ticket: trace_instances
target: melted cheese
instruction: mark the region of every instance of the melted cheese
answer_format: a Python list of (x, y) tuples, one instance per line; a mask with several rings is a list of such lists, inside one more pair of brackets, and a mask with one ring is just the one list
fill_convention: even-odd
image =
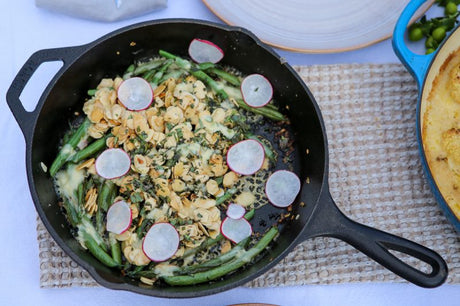
[(178, 270), (178, 266), (172, 264), (164, 263), (159, 263), (161, 264), (157, 264), (154, 269), (155, 274), (162, 276), (173, 276), (175, 271), (176, 271)]
[(82, 218), (82, 222), (78, 225), (78, 234), (77, 239), (82, 246), (82, 247), (86, 249), (86, 247), (84, 241), (84, 233), (85, 233), (93, 238), (99, 245), (103, 243), (103, 241), (101, 237), (97, 232), (91, 221), (86, 218)]
[[(56, 184), (60, 195), (69, 199), (73, 199), (76, 191), (78, 187), (83, 181), (85, 177), (85, 173), (84, 170), (77, 170), (75, 165), (70, 165), (67, 169), (59, 171), (56, 175)], [(70, 201), (73, 202), (75, 201)]]
[(75, 150), (73, 148), (70, 144), (67, 144), (62, 147), (62, 154), (65, 156), (71, 156), (75, 154)]
[(190, 154), (194, 155), (198, 155), (200, 151), (201, 147), (200, 144), (196, 143), (190, 143), (192, 144), (185, 143), (184, 144), (180, 144), (177, 148), (181, 155), (185, 157)]
[(202, 123), (206, 130), (211, 133), (219, 132), (223, 135), (228, 139), (232, 139), (236, 132), (220, 123), (216, 122), (213, 121), (211, 115), (201, 117), (203, 118)]
[(223, 90), (231, 97), (239, 100), (243, 99), (241, 92), (242, 91), (238, 88), (232, 87), (233, 86), (222, 85)]

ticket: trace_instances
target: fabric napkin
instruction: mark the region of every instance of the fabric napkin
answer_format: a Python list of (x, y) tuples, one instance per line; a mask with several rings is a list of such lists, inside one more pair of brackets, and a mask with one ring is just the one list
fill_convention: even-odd
[(35, 0), (36, 6), (42, 8), (55, 12), (69, 15), (80, 18), (109, 22), (125, 19), (145, 14), (157, 9), (161, 9), (167, 7), (167, 0)]

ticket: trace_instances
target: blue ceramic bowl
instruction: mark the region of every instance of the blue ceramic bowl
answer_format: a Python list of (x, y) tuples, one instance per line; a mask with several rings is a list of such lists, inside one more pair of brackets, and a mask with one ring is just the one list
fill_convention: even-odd
[(426, 55), (420, 55), (413, 52), (407, 47), (404, 37), (408, 25), (415, 12), (427, 1), (423, 0), (412, 0), (406, 7), (402, 13), (395, 27), (393, 35), (393, 48), (396, 54), (417, 82), (418, 88), (418, 101), (416, 111), (416, 120), (417, 136), (423, 169), (436, 199), (448, 220), (452, 223), (458, 232), (460, 232), (460, 222), (447, 203), (440, 191), (429, 167), (426, 157), (423, 144), (422, 131), (425, 103), (427, 97), (431, 89), (432, 82), (438, 73), (441, 66), (452, 52), (460, 48), (460, 29), (458, 26), (439, 47), (436, 52)]

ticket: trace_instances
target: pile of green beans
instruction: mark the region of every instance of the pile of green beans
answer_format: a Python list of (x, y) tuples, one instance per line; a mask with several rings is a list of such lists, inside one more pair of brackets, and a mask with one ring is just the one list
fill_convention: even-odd
[[(149, 270), (147, 266), (139, 266), (133, 271), (126, 274), (137, 279), (141, 277), (160, 278), (170, 285), (175, 286), (183, 286), (196, 284), (216, 279), (238, 269), (253, 260), (258, 254), (264, 250), (277, 234), (277, 230), (274, 226), (261, 238), (257, 244), (248, 250), (244, 250), (251, 238), (244, 240), (235, 246), (228, 252), (207, 261), (195, 265), (182, 267), (171, 276), (158, 275), (154, 270), (154, 265)], [(84, 244), (90, 253), (104, 265), (111, 268), (122, 268), (122, 256), (120, 243), (109, 233), (109, 245), (105, 244), (102, 238), (104, 226), (103, 221), (103, 214), (107, 212), (117, 193), (116, 185), (111, 180), (103, 180), (98, 184), (99, 195), (97, 199), (96, 224), (97, 229), (96, 234), (90, 234), (83, 230), (81, 233)], [(53, 164), (53, 176), (64, 165), (68, 162), (75, 163), (96, 155), (105, 145), (105, 138), (96, 140), (80, 151), (73, 154), (67, 154), (61, 150)], [(80, 183), (76, 191), (76, 201), (68, 198), (63, 198), (63, 206), (67, 213), (67, 218), (72, 226), (77, 227), (85, 219), (90, 222), (81, 211), (77, 210), (84, 201), (84, 195), (91, 186), (98, 182)], [(215, 245), (225, 238), (221, 233), (215, 238), (209, 238), (196, 248), (187, 250), (181, 258), (186, 258), (194, 255)], [(88, 120), (85, 120), (77, 130), (71, 135), (65, 145), (70, 145), (74, 149), (83, 137), (88, 127)], [(232, 197), (236, 190), (230, 188), (224, 195), (217, 199), (218, 205)], [(245, 214), (244, 218), (251, 220), (256, 213), (253, 208)], [(95, 239), (93, 235), (99, 235), (99, 239)], [(103, 242), (98, 244), (97, 240)]]
[(90, 120), (86, 117), (85, 119), (74, 133), (70, 136), (68, 141), (63, 144), (62, 148), (53, 162), (50, 167), (49, 173), (51, 177), (54, 177), (59, 170), (68, 162), (74, 163), (78, 163), (92, 156), (95, 156), (99, 152), (106, 148), (106, 139), (111, 135), (95, 140), (84, 148), (80, 150), (77, 150), (77, 146), (81, 140), (87, 137), (87, 131), (91, 124)]
[(50, 167), (49, 173), (53, 178), (57, 172), (62, 168), (67, 161), (73, 157), (72, 153), (75, 149), (81, 140), (86, 136), (88, 128), (90, 127), (91, 123), (87, 117), (79, 127), (70, 137), (68, 141), (63, 145), (63, 149), (60, 151)]
[[(83, 244), (94, 257), (107, 267), (120, 269), (129, 276), (136, 278), (145, 277), (159, 279), (172, 286), (183, 286), (196, 284), (216, 279), (234, 271), (251, 262), (260, 254), (277, 235), (278, 231), (276, 227), (272, 227), (256, 242), (251, 236), (237, 244), (229, 251), (206, 261), (193, 265), (180, 267), (173, 275), (162, 275), (155, 271), (155, 263), (133, 268), (129, 263), (123, 264), (124, 260), (121, 250), (121, 243), (115, 239), (114, 234), (104, 232), (105, 226), (104, 221), (105, 215), (118, 193), (118, 188), (113, 181), (95, 177), (81, 183), (75, 191), (75, 197), (63, 197), (63, 207), (66, 211), (69, 222), (73, 227), (78, 228)], [(219, 66), (211, 63), (196, 64), (178, 56), (160, 49), (159, 54), (162, 58), (157, 58), (145, 63), (130, 66), (124, 74), (124, 79), (135, 76), (142, 76), (155, 87), (171, 77), (176, 78), (186, 75), (193, 75), (214, 91), (222, 100), (231, 98), (224, 88), (230, 86), (237, 90), (241, 83), (240, 77), (226, 71)], [(72, 134), (68, 135), (50, 168), (49, 175), (54, 178), (59, 170), (70, 164), (74, 165), (93, 157), (106, 148), (107, 135), (99, 139), (93, 139), (87, 135), (91, 123), (87, 117)], [(235, 99), (238, 107), (275, 121), (282, 121), (287, 120), (272, 103), (260, 108), (249, 107), (243, 100)], [(197, 247), (193, 249), (187, 249), (180, 259), (185, 259), (195, 255), (202, 251), (210, 249), (225, 239), (221, 233), (214, 238), (207, 238)], [(85, 194), (92, 188), (97, 188), (97, 209), (94, 218), (87, 216), (82, 206), (85, 201)], [(228, 189), (222, 196), (216, 199), (216, 205), (220, 205), (230, 199), (235, 193), (237, 189)], [(254, 216), (256, 210), (252, 209), (243, 216), (250, 221)], [(137, 228), (140, 237), (147, 221)], [(96, 229), (87, 230), (80, 225), (89, 224)], [(89, 142), (84, 148), (78, 149), (82, 141)], [(179, 68), (171, 71), (167, 69), (174, 64)], [(88, 95), (94, 95), (97, 90), (89, 90)], [(267, 146), (268, 158), (273, 153)], [(249, 137), (256, 139), (255, 134)], [(141, 216), (146, 212), (140, 211)], [(253, 245), (247, 250), (249, 244)]]

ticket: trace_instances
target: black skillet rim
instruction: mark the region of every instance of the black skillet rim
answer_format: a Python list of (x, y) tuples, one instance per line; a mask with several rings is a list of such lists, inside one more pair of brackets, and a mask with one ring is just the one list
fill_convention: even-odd
[[(160, 290), (155, 290), (144, 288), (126, 283), (115, 283), (107, 281), (101, 277), (94, 267), (75, 254), (60, 237), (48, 221), (40, 204), (34, 182), (32, 172), (32, 154), (33, 132), (35, 130), (38, 116), (45, 102), (47, 97), (57, 81), (67, 70), (71, 66), (95, 46), (120, 34), (131, 30), (154, 25), (168, 23), (189, 23), (213, 27), (226, 31), (234, 31), (242, 33), (250, 37), (259, 47), (264, 49), (280, 62), (280, 65), (284, 65), (297, 80), (310, 98), (310, 101), (315, 109), (322, 132), (324, 141), (324, 151), (325, 155), (323, 180), (319, 194), (320, 196), (326, 188), (327, 191), (328, 167), (328, 152), (327, 141), (324, 123), (319, 106), (308, 88), (294, 69), (280, 56), (271, 48), (258, 39), (254, 34), (244, 28), (225, 25), (203, 20), (182, 18), (173, 18), (169, 19), (162, 19), (143, 22), (126, 26), (111, 32), (87, 44), (77, 47), (79, 53), (55, 75), (46, 88), (40, 98), (35, 111), (35, 117), (31, 126), (30, 135), (26, 135), (27, 131), (24, 131), (26, 142), (26, 164), (28, 181), (33, 201), (39, 216), (52, 237), (64, 251), (68, 255), (91, 275), (97, 283), (109, 289), (129, 291), (146, 295), (165, 298), (190, 298), (210, 295), (225, 291), (242, 285), (254, 279), (267, 271), (280, 261), (298, 244), (304, 240), (303, 233), (308, 223), (307, 219), (306, 225), (289, 246), (275, 258), (262, 268), (248, 277), (213, 289), (203, 290), (190, 294), (190, 292), (168, 292), (164, 293)], [(317, 208), (317, 202), (312, 207)], [(316, 199), (319, 201), (320, 197)], [(310, 217), (315, 213), (313, 212)]]

